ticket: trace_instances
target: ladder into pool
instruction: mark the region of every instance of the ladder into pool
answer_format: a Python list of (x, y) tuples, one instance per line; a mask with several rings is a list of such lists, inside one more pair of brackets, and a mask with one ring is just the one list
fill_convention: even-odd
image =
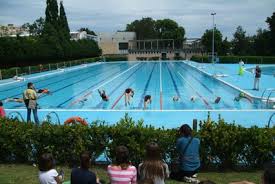
[[(268, 88), (264, 90), (261, 96), (261, 101), (264, 102), (265, 102), (266, 106), (264, 107), (269, 108), (273, 108), (273, 106), (275, 102), (275, 98), (271, 96), (273, 95), (271, 94), (274, 94), (275, 92), (275, 88)], [(271, 107), (268, 105), (272, 105)]]

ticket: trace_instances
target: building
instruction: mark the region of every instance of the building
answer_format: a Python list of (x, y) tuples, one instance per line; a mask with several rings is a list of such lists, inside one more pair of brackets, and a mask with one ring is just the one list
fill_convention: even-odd
[(70, 32), (71, 40), (75, 40), (75, 41), (79, 40), (86, 39), (97, 41), (97, 36), (89, 34), (88, 35), (86, 31), (76, 31), (74, 32)]
[(204, 53), (204, 51), (199, 38), (195, 38), (187, 39), (183, 41), (171, 39), (162, 39), (140, 40), (136, 40), (136, 32), (117, 32), (115, 33), (98, 33), (98, 42), (99, 46), (102, 50), (102, 54), (106, 56), (107, 55), (121, 55), (125, 56), (130, 60), (150, 60), (171, 59), (169, 60), (178, 59), (183, 59), (181, 58), (187, 59), (191, 58), (193, 54), (199, 55)]
[(6, 36), (16, 37), (17, 35), (22, 36), (26, 36), (28, 35), (29, 37), (29, 30), (26, 28), (21, 27), (23, 26), (16, 26), (13, 24), (8, 24), (7, 26), (3, 25), (1, 26), (0, 24), (0, 37), (8, 37)]
[(102, 54), (105, 55), (128, 55), (129, 50), (129, 46), (130, 40), (136, 40), (136, 33), (134, 32), (126, 32), (118, 31), (120, 32), (112, 33), (99, 33), (98, 36), (98, 44), (99, 46), (102, 50)]

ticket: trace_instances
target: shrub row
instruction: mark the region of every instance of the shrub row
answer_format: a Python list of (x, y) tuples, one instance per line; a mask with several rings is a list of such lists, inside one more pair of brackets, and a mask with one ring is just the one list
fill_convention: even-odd
[[(218, 56), (219, 58), (219, 62), (222, 63), (237, 63), (241, 60), (248, 64), (275, 64), (275, 57), (265, 56)], [(205, 56), (199, 56), (195, 55), (191, 57), (191, 60), (198, 62), (211, 63), (211, 57)]]
[[(77, 160), (80, 153), (84, 150), (90, 150), (93, 154), (93, 158), (97, 157), (105, 150), (111, 160), (114, 156), (114, 148), (119, 145), (125, 145), (129, 148), (131, 161), (136, 165), (141, 161), (144, 155), (145, 146), (147, 142), (155, 141), (159, 144), (163, 152), (163, 159), (169, 163), (177, 157), (175, 144), (178, 134), (176, 129), (172, 129), (156, 128), (152, 126), (145, 126), (142, 120), (135, 122), (126, 114), (124, 118), (114, 125), (107, 125), (103, 122), (94, 122), (89, 126), (75, 125), (71, 126), (57, 125), (46, 123), (39, 125), (30, 124), (18, 122), (14, 120), (1, 119), (0, 128), (0, 162), (4, 163), (11, 162), (27, 162), (36, 161), (38, 155), (45, 151), (49, 151), (53, 153), (59, 164), (71, 164)], [(275, 136), (275, 129), (271, 129), (254, 127), (246, 128), (226, 123), (222, 118), (218, 122), (214, 122), (209, 119), (200, 123), (200, 130), (194, 134), (201, 139), (201, 158), (203, 167), (228, 168), (235, 168), (241, 166), (248, 168), (254, 168), (261, 167), (264, 161), (271, 159), (271, 154), (274, 149), (275, 145), (272, 138)]]
[(58, 68), (62, 68), (74, 66), (79, 65), (85, 63), (91, 63), (97, 61), (101, 60), (100, 59), (99, 57), (94, 57), (96, 58), (91, 58), (81, 59), (69, 61), (60, 62), (45, 64), (41, 64), (32, 66), (20, 67), (15, 67), (7, 69), (1, 69), (2, 80), (3, 79), (5, 79), (14, 77), (16, 75), (20, 76), (22, 75), (38, 73), (38, 72), (54, 70)]

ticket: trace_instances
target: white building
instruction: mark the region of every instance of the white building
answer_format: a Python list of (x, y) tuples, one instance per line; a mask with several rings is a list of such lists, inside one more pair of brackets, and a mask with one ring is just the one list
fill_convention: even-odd
[(98, 42), (99, 46), (102, 50), (102, 54), (105, 55), (111, 55), (124, 54), (128, 54), (129, 42), (131, 40), (135, 40), (136, 38), (136, 33), (134, 32), (122, 32), (118, 31), (120, 32), (110, 33), (98, 33)]
[(74, 32), (70, 32), (71, 40), (78, 40), (87, 39), (96, 41), (98, 40), (97, 37), (98, 36), (87, 34), (87, 32), (85, 31), (78, 31)]

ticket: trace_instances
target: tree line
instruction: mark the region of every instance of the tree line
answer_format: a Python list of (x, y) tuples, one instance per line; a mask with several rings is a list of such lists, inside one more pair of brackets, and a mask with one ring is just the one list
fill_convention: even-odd
[[(275, 56), (275, 13), (274, 11), (272, 17), (267, 17), (266, 22), (268, 25), (268, 29), (263, 29), (259, 28), (256, 34), (251, 36), (247, 35), (246, 31), (240, 26), (237, 27), (232, 40), (228, 41), (227, 37), (223, 38), (221, 31), (215, 28), (214, 34), (215, 46), (215, 51), (220, 55), (225, 55), (248, 56), (246, 55), (255, 56)], [(202, 43), (208, 53), (212, 51), (212, 29), (209, 30), (206, 30), (202, 37)]]
[(47, 0), (46, 2), (47, 4), (45, 14), (45, 19), (41, 17), (32, 24), (27, 23), (22, 26), (28, 28), (32, 36), (26, 37), (20, 37), (19, 35), (16, 37), (0, 37), (0, 67), (5, 68), (15, 66), (22, 67), (20, 66), (33, 65), (54, 62), (62, 60), (66, 60), (83, 58), (88, 57), (95, 57), (100, 55), (101, 51), (96, 42), (92, 40), (82, 40), (76, 41), (70, 40), (70, 32), (64, 6), (62, 0), (58, 8), (57, 0)]

